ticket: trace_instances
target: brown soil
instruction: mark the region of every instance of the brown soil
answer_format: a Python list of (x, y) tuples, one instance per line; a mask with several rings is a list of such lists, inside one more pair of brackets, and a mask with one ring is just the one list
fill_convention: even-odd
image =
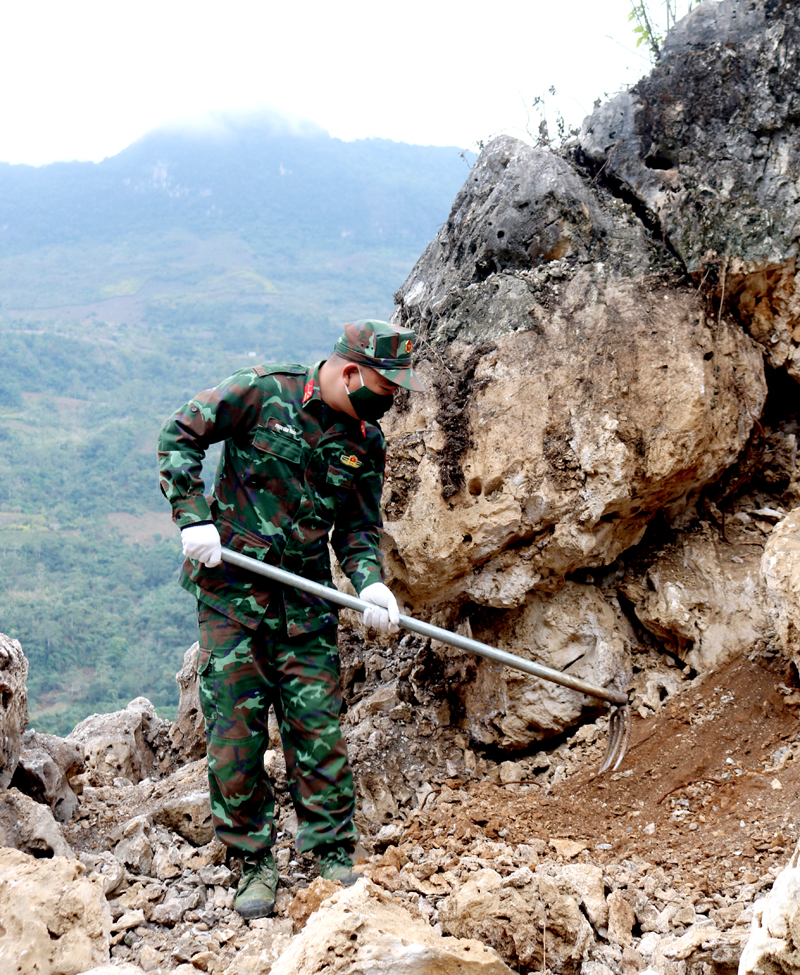
[[(460, 803), (442, 803), (433, 811), (416, 813), (404, 839), (458, 851), (477, 838), (503, 837), (508, 844), (545, 840), (567, 838), (587, 845), (580, 857), (601, 863), (637, 855), (654, 864), (663, 864), (674, 875), (676, 866), (688, 870), (682, 880), (706, 895), (743, 883), (752, 883), (774, 863), (784, 864), (798, 835), (800, 823), (800, 763), (792, 755), (792, 745), (800, 741), (797, 713), (791, 709), (796, 696), (784, 686), (789, 674), (769, 661), (738, 660), (694, 683), (686, 692), (669, 700), (658, 713), (644, 720), (634, 715), (630, 747), (619, 772), (597, 776), (605, 741), (583, 748), (565, 778), (548, 793), (536, 785), (494, 785), (484, 781), (460, 786), (473, 798), (467, 809)], [(775, 754), (786, 747), (782, 764)]]

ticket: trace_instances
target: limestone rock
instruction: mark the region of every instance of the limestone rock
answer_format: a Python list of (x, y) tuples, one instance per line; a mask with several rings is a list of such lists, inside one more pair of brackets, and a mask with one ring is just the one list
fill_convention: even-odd
[(719, 3), (703, 3), (678, 23), (667, 38), (657, 67), (631, 90), (602, 105), (584, 121), (580, 139), (582, 152), (602, 173), (600, 178), (624, 188), (647, 211), (690, 272), (700, 272), (708, 254), (725, 255), (727, 293), (775, 366), (784, 365), (800, 380), (800, 290), (795, 258), (800, 216), (800, 205), (794, 176), (800, 155), (800, 133), (797, 126), (798, 93), (793, 81), (800, 66), (800, 12), (795, 4), (776, 4), (758, 0), (723, 0)]
[(375, 885), (362, 879), (353, 887), (342, 891), (324, 903), (308, 921), (302, 933), (295, 938), (272, 967), (270, 975), (311, 975), (323, 969), (327, 972), (351, 975), (365, 971), (379, 971), (389, 975), (510, 975), (511, 971), (493, 950), (474, 940), (456, 940), (440, 936), (427, 923), (415, 919)]
[(238, 940), (235, 958), (223, 971), (223, 975), (261, 975), (272, 970), (271, 967), (279, 956), (285, 951), (292, 937), (292, 922), (288, 919), (273, 917), (251, 924), (249, 935)]
[(155, 821), (171, 828), (195, 845), (200, 846), (210, 842), (215, 834), (211, 814), (210, 800), (208, 791), (204, 790), (177, 796), (166, 800), (154, 814)]
[(130, 963), (110, 963), (88, 970), (81, 975), (146, 975), (147, 970), (137, 965)]
[(21, 737), (27, 726), (29, 716), (28, 709), (26, 683), (28, 664), (19, 642), (0, 633), (0, 790), (8, 787), (16, 769), (21, 745)]
[(204, 720), (199, 698), (197, 667), (197, 656), (199, 645), (196, 641), (185, 653), (182, 668), (175, 676), (180, 688), (180, 697), (177, 715), (168, 733), (173, 746), (184, 761), (194, 761), (205, 756), (206, 742)]
[(9, 847), (37, 857), (58, 857), (71, 858), (75, 855), (66, 840), (48, 805), (37, 802), (15, 789), (11, 789), (0, 793), (0, 847)]
[(739, 967), (739, 975), (798, 975), (800, 968), (800, 847), (799, 844), (786, 867), (778, 876), (771, 890), (765, 899), (757, 901), (754, 907), (750, 937), (743, 950)]
[(39, 802), (48, 803), (57, 821), (64, 823), (70, 821), (78, 806), (78, 798), (69, 783), (69, 778), (82, 770), (84, 766), (83, 749), (79, 744), (51, 735), (41, 734), (30, 729), (23, 734), (19, 765), (13, 780), (13, 785)]
[(765, 547), (761, 563), (761, 568), (766, 588), (774, 609), (778, 636), (785, 651), (794, 659), (796, 667), (800, 670), (800, 508), (796, 508), (777, 524), (770, 534)]
[(546, 965), (554, 974), (567, 975), (580, 971), (582, 960), (594, 942), (593, 932), (576, 899), (562, 892), (557, 879), (537, 871), (530, 884), (522, 888), (506, 885), (494, 869), (482, 869), (471, 875), (467, 882), (443, 901), (438, 911), (443, 931), (459, 938), (475, 938), (496, 949), (509, 965), (527, 970), (544, 970), (542, 935), (546, 932)]
[(698, 673), (705, 673), (750, 650), (772, 633), (773, 624), (760, 568), (760, 549), (752, 546), (731, 546), (707, 534), (692, 533), (663, 551), (644, 573), (619, 588), (633, 604), (636, 615), (643, 625)]
[(607, 903), (609, 913), (608, 936), (610, 941), (617, 944), (623, 948), (631, 944), (632, 929), (636, 919), (634, 908), (620, 891), (614, 890), (609, 894)]
[[(428, 612), (469, 600), (485, 606), (515, 609), (531, 589), (555, 590), (571, 571), (606, 564), (640, 540), (655, 512), (677, 510), (736, 460), (763, 405), (766, 390), (760, 349), (736, 326), (707, 319), (695, 289), (646, 274), (636, 245), (629, 264), (603, 263), (604, 245), (587, 232), (584, 245), (566, 248), (572, 258), (515, 258), (510, 265), (489, 261), (485, 276), (476, 264), (469, 282), (465, 277), (473, 242), (487, 234), (493, 210), (486, 200), (513, 201), (521, 224), (512, 233), (534, 243), (548, 233), (535, 191), (521, 175), (541, 168), (539, 152), (508, 137), (492, 143), (479, 158), (446, 224), (398, 293), (394, 321), (413, 326), (434, 351), (419, 367), (428, 388), (391, 413), (383, 424), (389, 443), (385, 495), (388, 566), (414, 606)], [(574, 191), (564, 161), (545, 185), (554, 199)], [(578, 204), (557, 224), (572, 241), (585, 214)], [(629, 219), (623, 206), (618, 213), (609, 205), (614, 234)]]
[(150, 839), (151, 820), (146, 816), (137, 816), (127, 822), (122, 828), (121, 837), (114, 850), (115, 857), (137, 875), (151, 876), (153, 864), (153, 851)]
[(108, 962), (111, 920), (102, 887), (82, 877), (83, 867), (76, 861), (68, 861), (60, 857), (42, 860), (14, 850), (0, 849), (0, 917), (3, 923), (0, 938), (0, 971), (27, 975), (40, 975), (47, 972), (77, 975)]
[(133, 782), (140, 782), (153, 767), (155, 760), (154, 744), (162, 728), (162, 722), (157, 716), (152, 704), (144, 698), (137, 698), (123, 710), (109, 714), (94, 714), (80, 722), (68, 736), (68, 740), (83, 745), (87, 770), (84, 774), (88, 783), (94, 786), (111, 785), (116, 777), (126, 778)]
[(318, 876), (308, 888), (299, 891), (287, 909), (287, 914), (291, 919), (297, 931), (301, 930), (305, 925), (309, 917), (318, 910), (321, 905), (341, 889), (340, 885)]
[[(626, 621), (595, 587), (569, 582), (555, 595), (532, 593), (521, 609), (503, 614), (482, 614), (483, 625), (472, 630), (476, 639), (601, 686), (625, 687), (630, 677), (629, 633)], [(583, 694), (485, 660), (475, 663), (469, 665), (475, 668), (475, 676), (459, 685), (457, 691), (463, 704), (465, 725), (474, 739), (486, 744), (496, 743), (505, 748), (522, 748), (537, 740), (563, 732), (577, 721), (585, 708), (591, 708), (594, 704)]]

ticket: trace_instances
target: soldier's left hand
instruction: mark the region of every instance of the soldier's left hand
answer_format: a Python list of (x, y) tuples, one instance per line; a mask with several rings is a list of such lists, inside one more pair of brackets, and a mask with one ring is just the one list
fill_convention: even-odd
[(373, 583), (365, 588), (360, 594), (361, 599), (375, 605), (364, 611), (363, 620), (365, 627), (378, 629), (382, 632), (392, 634), (399, 632), (399, 608), (395, 598), (388, 587), (382, 583)]

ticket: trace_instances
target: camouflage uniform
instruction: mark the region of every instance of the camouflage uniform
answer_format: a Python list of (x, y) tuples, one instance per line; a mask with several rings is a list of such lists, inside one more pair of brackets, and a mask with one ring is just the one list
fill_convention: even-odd
[[(310, 369), (300, 365), (263, 365), (241, 370), (215, 388), (201, 393), (166, 421), (159, 439), (160, 484), (179, 527), (214, 521), (223, 546), (331, 586), (328, 537), (343, 569), (359, 592), (383, 578), (379, 546), (385, 441), (379, 427), (328, 407), (320, 397), (318, 364)], [(272, 703), (280, 725), (292, 798), (298, 813), (297, 847), (302, 850), (355, 840), (353, 781), (338, 720), (341, 702), (336, 634), (337, 609), (334, 604), (221, 563), (213, 568), (186, 559), (180, 583), (198, 598), (200, 696), (206, 721), (212, 812), (219, 839), (241, 853), (261, 853), (274, 843), (273, 795), (262, 765), (267, 742), (267, 712)], [(377, 368), (399, 385), (421, 388), (410, 367), (412, 331), (383, 325), (383, 336), (357, 323), (346, 326), (341, 355)], [(207, 500), (202, 494), (201, 466), (208, 445), (224, 440), (213, 492)]]

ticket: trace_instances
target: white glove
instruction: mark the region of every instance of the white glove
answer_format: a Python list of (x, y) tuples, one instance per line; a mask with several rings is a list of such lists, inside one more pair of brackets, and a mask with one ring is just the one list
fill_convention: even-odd
[(370, 603), (374, 604), (374, 608), (366, 609), (363, 614), (364, 627), (377, 629), (385, 633), (393, 634), (399, 632), (399, 608), (395, 598), (388, 587), (382, 583), (373, 583), (365, 588), (360, 594), (361, 599)]
[(184, 555), (209, 567), (214, 567), (220, 564), (222, 560), (221, 553), (221, 541), (219, 533), (214, 523), (185, 526), (181, 531), (182, 546)]

